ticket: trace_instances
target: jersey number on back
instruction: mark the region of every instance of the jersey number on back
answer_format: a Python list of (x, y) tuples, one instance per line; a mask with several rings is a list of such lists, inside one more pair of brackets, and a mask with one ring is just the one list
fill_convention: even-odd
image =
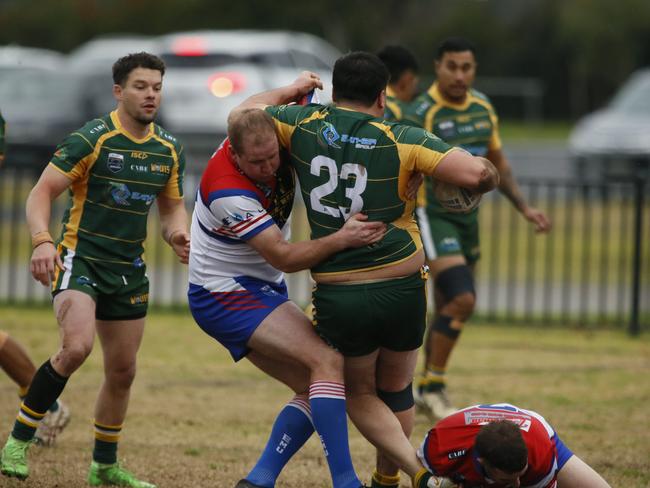
[[(367, 172), (365, 167), (359, 164), (347, 163), (343, 164), (339, 175), (337, 166), (334, 160), (325, 156), (320, 155), (313, 158), (311, 162), (311, 175), (320, 176), (321, 172), (321, 168), (326, 168), (329, 174), (329, 178), (327, 182), (314, 188), (310, 193), (310, 202), (313, 210), (336, 218), (342, 216), (346, 220), (352, 215), (359, 212), (363, 207), (363, 200), (360, 195), (366, 190), (367, 178)], [(351, 204), (349, 208), (340, 206), (336, 207), (322, 204), (321, 199), (334, 193), (339, 183), (339, 179), (347, 182), (354, 175), (354, 186), (345, 188), (345, 197), (351, 200)]]

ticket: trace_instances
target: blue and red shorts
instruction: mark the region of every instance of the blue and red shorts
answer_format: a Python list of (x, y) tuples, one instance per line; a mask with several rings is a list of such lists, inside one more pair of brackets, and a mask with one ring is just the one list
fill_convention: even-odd
[(273, 283), (245, 276), (240, 276), (232, 278), (241, 286), (237, 290), (221, 292), (208, 290), (202, 286), (190, 283), (188, 293), (189, 306), (195, 321), (205, 332), (226, 347), (235, 361), (242, 359), (249, 351), (247, 344), (251, 336), (256, 329), (269, 314), (279, 306), (289, 300), (285, 282)]

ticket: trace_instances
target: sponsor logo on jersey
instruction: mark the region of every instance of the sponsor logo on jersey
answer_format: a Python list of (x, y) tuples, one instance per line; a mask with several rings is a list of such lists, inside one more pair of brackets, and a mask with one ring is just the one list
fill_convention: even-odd
[(66, 159), (67, 156), (67, 152), (65, 148), (60, 148), (55, 151), (54, 156), (56, 158), (63, 159), (61, 160)]
[(141, 172), (148, 172), (149, 168), (147, 165), (141, 164), (132, 164), (131, 163), (130, 168), (132, 171)]
[(143, 160), (148, 158), (148, 156), (146, 152), (140, 151), (132, 151), (131, 153), (131, 157), (134, 158)]
[(158, 163), (151, 163), (150, 167), (152, 172), (157, 173), (167, 174), (171, 174), (171, 165), (160, 164)]
[(156, 195), (142, 193), (130, 190), (126, 185), (122, 183), (110, 182), (111, 187), (112, 185), (111, 195), (116, 203), (123, 206), (130, 206), (130, 200), (140, 201), (144, 201), (146, 205), (151, 205)]
[(460, 125), (458, 128), (458, 132), (461, 134), (468, 134), (472, 133), (476, 130), (475, 129), (473, 124), (463, 124), (465, 125)]
[(137, 268), (140, 268), (144, 266), (145, 264), (144, 260), (140, 257), (138, 257), (133, 260), (132, 265)]
[(343, 134), (341, 137), (341, 142), (355, 144), (355, 148), (362, 149), (371, 150), (375, 148), (377, 141), (376, 139), (363, 137), (351, 136), (347, 134)]
[(124, 156), (120, 154), (116, 153), (109, 153), (107, 160), (107, 168), (113, 173), (121, 172), (124, 167)]
[(341, 147), (336, 143), (341, 137), (336, 130), (332, 124), (328, 122), (324, 122), (323, 126), (320, 130), (320, 135), (324, 142), (329, 146), (339, 149)]
[(458, 450), (449, 452), (448, 455), (448, 459), (452, 460), (464, 456), (466, 453), (466, 449), (460, 449)]
[(455, 135), (456, 131), (455, 125), (454, 121), (449, 120), (447, 121), (443, 121), (438, 124), (438, 132), (441, 138), (446, 140), (451, 138)]
[(100, 132), (101, 131), (106, 129), (106, 127), (104, 124), (100, 124), (94, 127), (90, 130), (90, 134), (95, 134)]
[(478, 130), (486, 129), (490, 130), (491, 126), (490, 122), (486, 120), (479, 120), (474, 123), (474, 127)]

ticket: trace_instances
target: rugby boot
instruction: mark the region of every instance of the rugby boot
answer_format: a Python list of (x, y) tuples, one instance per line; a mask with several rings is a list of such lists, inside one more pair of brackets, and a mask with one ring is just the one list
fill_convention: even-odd
[(88, 484), (91, 486), (118, 486), (134, 488), (156, 488), (156, 485), (145, 481), (139, 480), (130, 472), (120, 466), (119, 463), (109, 464), (103, 464), (92, 461), (88, 477)]
[(10, 477), (15, 477), (22, 480), (26, 479), (29, 474), (29, 469), (27, 461), (27, 450), (32, 441), (23, 441), (16, 439), (10, 435), (0, 455), (0, 472), (4, 475)]

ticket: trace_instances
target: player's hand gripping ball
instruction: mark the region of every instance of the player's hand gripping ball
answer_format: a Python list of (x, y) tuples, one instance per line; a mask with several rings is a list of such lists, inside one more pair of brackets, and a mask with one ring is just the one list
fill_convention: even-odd
[(452, 213), (468, 213), (479, 205), (482, 194), (473, 192), (461, 187), (434, 179), (433, 182), (433, 191), (436, 198), (443, 208)]

